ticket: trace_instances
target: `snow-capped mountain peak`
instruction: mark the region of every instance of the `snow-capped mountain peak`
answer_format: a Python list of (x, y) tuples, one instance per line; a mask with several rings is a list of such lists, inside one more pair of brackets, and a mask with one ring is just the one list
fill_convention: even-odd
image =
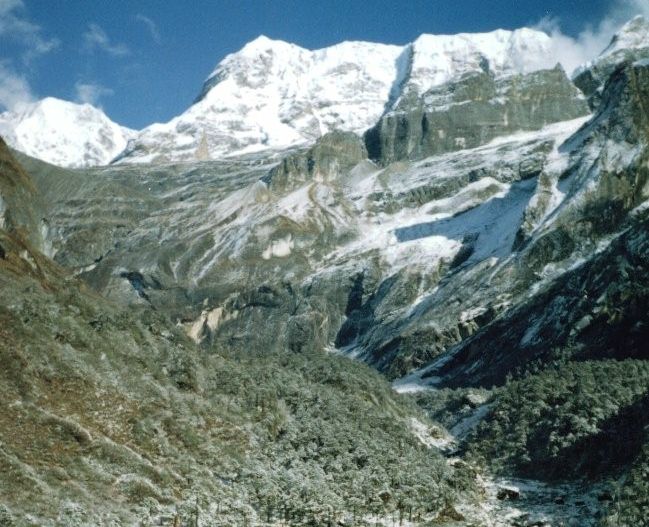
[(617, 34), (613, 38), (610, 44), (601, 55), (601, 57), (611, 55), (623, 49), (635, 49), (649, 47), (649, 21), (641, 15), (638, 15), (623, 26)]
[(649, 59), (649, 20), (642, 16), (637, 16), (624, 25), (613, 37), (608, 47), (596, 58), (579, 67), (573, 74), (573, 81), (589, 99), (589, 103), (593, 108), (598, 106), (605, 82), (614, 71), (623, 63), (631, 60), (635, 61)]
[(47, 97), (36, 102), (23, 105), (18, 109), (0, 114), (0, 133), (12, 147), (29, 155), (57, 165), (71, 167), (85, 167), (107, 164), (125, 148), (128, 140), (135, 135), (134, 131), (120, 126), (112, 121), (100, 110), (89, 104), (78, 104), (51, 97)]
[(261, 35), (256, 38), (245, 45), (237, 55), (252, 55), (256, 53), (270, 51), (284, 51), (290, 48), (299, 48), (295, 45), (278, 39), (272, 39), (264, 35)]
[(487, 70), (498, 76), (522, 73), (553, 67), (556, 63), (549, 36), (529, 28), (515, 31), (500, 30), (489, 33), (445, 36), (423, 35), (411, 44), (400, 46), (363, 42), (345, 42), (326, 48), (312, 51), (290, 43), (261, 36), (224, 58), (208, 78), (194, 104), (186, 112), (167, 123), (154, 125), (142, 131), (121, 157), (124, 162), (164, 162), (196, 159), (199, 145), (206, 145), (210, 155), (215, 158), (267, 149), (282, 149), (311, 142), (332, 130), (350, 131), (360, 134), (375, 124), (385, 111), (394, 104), (405, 86), (420, 93), (473, 71)]
[(542, 69), (552, 68), (557, 62), (552, 53), (551, 39), (546, 33), (526, 28), (513, 31), (499, 30), (487, 33), (448, 35), (423, 34), (413, 43), (413, 56), (411, 80), (421, 92), (449, 81), (471, 71), (487, 70), (498, 76), (519, 73), (527, 73)]
[[(0, 114), (0, 132), (13, 147), (53, 163), (76, 167), (110, 163), (118, 155), (121, 162), (171, 162), (224, 157), (265, 150), (280, 150), (311, 143), (328, 132), (338, 130), (362, 134), (377, 123), (386, 112), (395, 109), (404, 95), (420, 97), (430, 90), (458, 80), (468, 74), (486, 72), (496, 78), (554, 68), (557, 62), (552, 38), (540, 31), (524, 28), (513, 31), (499, 30), (486, 33), (447, 35), (424, 34), (406, 46), (351, 41), (316, 50), (261, 35), (219, 62), (205, 81), (193, 105), (169, 122), (153, 124), (137, 134), (114, 123), (96, 108), (48, 98), (15, 111)], [(591, 106), (596, 105), (603, 81), (615, 66), (640, 50), (649, 59), (649, 21), (639, 15), (625, 25), (600, 57), (575, 72), (574, 81), (589, 98)]]

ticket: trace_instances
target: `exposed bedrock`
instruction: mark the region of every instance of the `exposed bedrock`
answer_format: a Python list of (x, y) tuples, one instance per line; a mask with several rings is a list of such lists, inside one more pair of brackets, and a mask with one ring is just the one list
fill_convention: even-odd
[(568, 120), (588, 114), (587, 104), (578, 89), (572, 84), (561, 67), (557, 66), (554, 70), (544, 70), (528, 74), (498, 78), (488, 71), (469, 74), (458, 80), (419, 94), (414, 90), (406, 91), (393, 109), (383, 116), (377, 125), (366, 133), (365, 138), (370, 157), (385, 165), (398, 160), (415, 160), (438, 154), (476, 147), (490, 141), (496, 137), (522, 130), (537, 130), (550, 123)]

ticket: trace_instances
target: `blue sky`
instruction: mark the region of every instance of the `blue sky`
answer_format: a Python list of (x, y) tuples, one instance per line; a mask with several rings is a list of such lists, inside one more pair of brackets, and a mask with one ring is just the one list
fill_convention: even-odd
[(140, 0), (0, 0), (0, 108), (12, 107), (21, 102), (50, 95), (69, 100), (88, 101), (102, 107), (111, 118), (121, 124), (135, 128), (170, 119), (188, 107), (199, 91), (203, 80), (226, 54), (240, 49), (245, 43), (262, 34), (313, 49), (348, 40), (364, 40), (401, 44), (411, 41), (422, 33), (446, 33), (469, 32), (538, 25), (566, 36), (586, 54), (610, 38), (611, 30), (635, 12), (649, 12), (649, 0), (409, 0), (402, 2), (384, 0), (366, 1), (344, 0), (188, 0), (184, 1)]

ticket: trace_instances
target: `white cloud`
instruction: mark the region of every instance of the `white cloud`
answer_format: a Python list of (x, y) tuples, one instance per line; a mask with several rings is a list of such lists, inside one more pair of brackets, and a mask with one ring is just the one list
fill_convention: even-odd
[(24, 7), (22, 0), (0, 0), (0, 16), (13, 10), (20, 7)]
[(161, 44), (162, 41), (160, 32), (158, 27), (156, 23), (150, 18), (142, 14), (138, 14), (135, 16), (135, 20), (144, 24), (147, 28), (152, 38), (157, 44)]
[(0, 0), (0, 38), (10, 40), (19, 44), (24, 48), (22, 58), (25, 63), (31, 62), (34, 58), (47, 53), (55, 49), (60, 45), (60, 41), (55, 38), (47, 38), (43, 36), (42, 28), (28, 19), (24, 13), (25, 7), (23, 0)]
[[(29, 83), (25, 78), (14, 71), (7, 62), (0, 61), (0, 108), (8, 110), (19, 110), (22, 105), (32, 102), (34, 99)], [(2, 0), (0, 0), (0, 10), (2, 7)]]
[(90, 23), (87, 31), (83, 34), (84, 44), (84, 48), (86, 52), (91, 53), (96, 49), (103, 51), (115, 57), (129, 55), (131, 50), (123, 43), (113, 43), (108, 36), (104, 29), (96, 23)]
[(99, 107), (100, 99), (105, 96), (110, 96), (114, 94), (113, 90), (105, 87), (97, 83), (89, 83), (77, 82), (75, 85), (76, 98), (77, 102), (90, 104)]
[(552, 37), (554, 52), (566, 71), (570, 74), (579, 66), (597, 57), (609, 44), (615, 33), (629, 20), (639, 14), (649, 17), (649, 0), (614, 0), (607, 14), (596, 26), (586, 26), (576, 38), (566, 35), (561, 31), (560, 20), (545, 18), (537, 24), (536, 28), (544, 31)]

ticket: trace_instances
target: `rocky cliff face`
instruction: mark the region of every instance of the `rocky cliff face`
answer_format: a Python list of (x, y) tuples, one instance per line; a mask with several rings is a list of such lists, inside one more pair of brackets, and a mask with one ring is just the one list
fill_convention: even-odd
[[(641, 107), (646, 99), (646, 66), (636, 64), (617, 71), (607, 84), (598, 113), (575, 135), (560, 147), (566, 164), (556, 173), (546, 169), (539, 178), (536, 194), (528, 203), (518, 235), (522, 243), (516, 244), (509, 260), (488, 271), (490, 288), (485, 290), (481, 301), (483, 305), (493, 305), (506, 289), (507, 306), (515, 306), (535, 291), (541, 291), (566, 270), (588, 260), (604, 248), (628, 226), (635, 209), (647, 200), (645, 113)], [(437, 322), (454, 310), (458, 319), (460, 310), (470, 311), (471, 303), (447, 297), (443, 290), (435, 293), (436, 301), (429, 304), (426, 315)], [(515, 349), (519, 359), (525, 355), (520, 351), (533, 341), (544, 349), (565, 345), (564, 341), (554, 344), (546, 339), (535, 340), (529, 336), (520, 340)], [(442, 349), (448, 349), (468, 336), (456, 333), (453, 338), (429, 336), (433, 344), (443, 342)], [(544, 186), (553, 186), (543, 181), (554, 180), (555, 190), (561, 192), (562, 200), (552, 205), (551, 193), (545, 194), (549, 198), (542, 201)], [(543, 217), (533, 229), (527, 222), (531, 216)], [(466, 273), (466, 277), (457, 276), (458, 280), (474, 282), (475, 278)], [(558, 317), (566, 317), (571, 308), (566, 307), (566, 312), (556, 313)], [(542, 215), (536, 208), (545, 200)], [(468, 361), (476, 372), (483, 369)], [(452, 352), (462, 349), (465, 344), (459, 344)], [(567, 325), (563, 327), (569, 334), (571, 327)], [(457, 307), (453, 309), (451, 301), (457, 302)], [(562, 333), (555, 329), (556, 339)], [(504, 376), (508, 370), (504, 368), (500, 371)], [(488, 317), (481, 322), (491, 322)]]
[(615, 69), (625, 62), (649, 59), (649, 22), (643, 16), (638, 16), (629, 22), (617, 33), (608, 47), (604, 50), (600, 56), (579, 68), (574, 75), (574, 82), (588, 98), (590, 106), (594, 108), (600, 104), (601, 96), (606, 82)]
[[(649, 197), (649, 172), (647, 168), (649, 116), (644, 106), (649, 97), (649, 66), (636, 63), (614, 71), (602, 95), (599, 112), (572, 141), (579, 141), (581, 151), (562, 178), (573, 180), (567, 192), (568, 198), (516, 255), (506, 272), (510, 281), (518, 275), (523, 282), (534, 279), (529, 273), (541, 272), (561, 262), (574, 262), (570, 270), (549, 284), (519, 306), (514, 306), (473, 337), (453, 348), (451, 356), (438, 370), (425, 373), (449, 379), (466, 374), (480, 384), (502, 383), (505, 376), (516, 368), (553, 350), (569, 348), (582, 357), (646, 358), (644, 340), (645, 324), (638, 315), (646, 299), (644, 281), (640, 276), (647, 264), (646, 202)], [(623, 332), (625, 336), (624, 347), (615, 344)], [(623, 291), (629, 292), (628, 301), (622, 301)], [(457, 368), (466, 372), (449, 374)]]
[(442, 153), (476, 147), (501, 136), (524, 130), (538, 130), (549, 124), (576, 118), (587, 114), (588, 110), (582, 95), (569, 80), (560, 65), (554, 69), (499, 78), (486, 65), (486, 71), (470, 74), (458, 80), (420, 93), (411, 88), (406, 90), (395, 107), (384, 115), (375, 127), (368, 131), (365, 136), (371, 158), (383, 164), (409, 159), (415, 160)]
[(261, 180), (267, 185), (270, 190), (279, 194), (302, 187), (306, 184), (315, 182), (336, 184), (359, 164), (367, 159), (367, 151), (361, 139), (354, 133), (332, 132), (322, 137), (314, 146), (305, 152), (292, 155), (283, 159), (279, 165), (271, 170), (268, 175)]

